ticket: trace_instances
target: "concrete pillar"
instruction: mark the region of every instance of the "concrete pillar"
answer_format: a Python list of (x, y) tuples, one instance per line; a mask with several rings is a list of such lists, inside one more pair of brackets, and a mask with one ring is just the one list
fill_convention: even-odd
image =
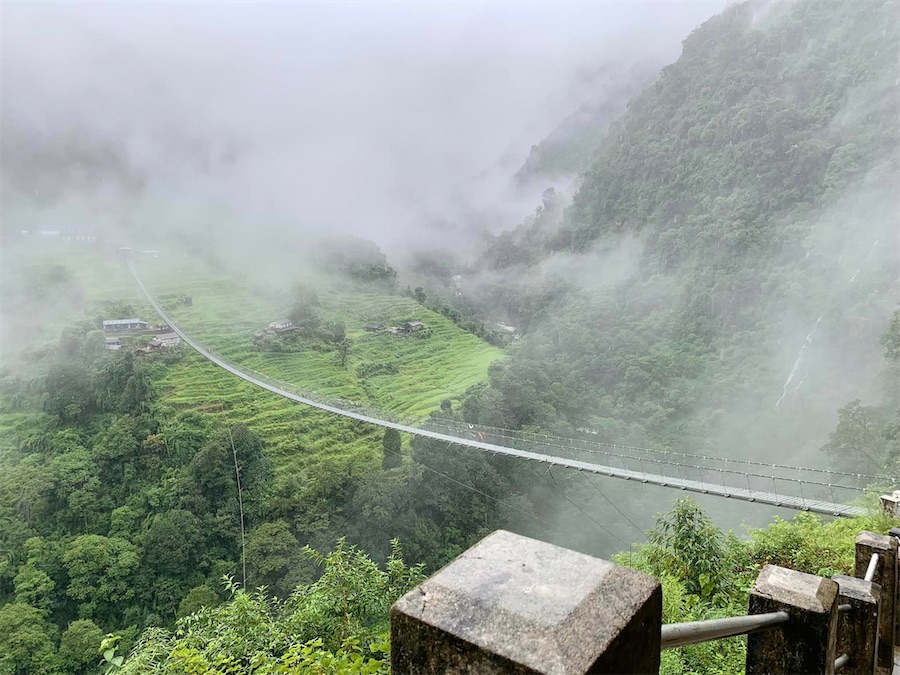
[(748, 675), (775, 675), (789, 673), (818, 673), (833, 674), (836, 642), (838, 584), (832, 580), (768, 564), (762, 570), (750, 592), (749, 601), (749, 615), (782, 611), (788, 612), (790, 620), (773, 628), (752, 633), (748, 637), (746, 671)]
[[(894, 612), (894, 646), (900, 646), (900, 605), (895, 597)], [(900, 528), (895, 527), (889, 530), (889, 535), (896, 539), (898, 542), (898, 547), (900, 547)], [(898, 585), (900, 585), (900, 554), (898, 554)], [(898, 586), (898, 592), (900, 592), (900, 586)]]
[(494, 532), (396, 602), (391, 610), (391, 658), (393, 675), (448, 673), (494, 674), (523, 673), (658, 673), (660, 662), (660, 637), (662, 613), (661, 586), (656, 579), (590, 556), (501, 530)]
[(880, 498), (884, 513), (895, 518), (900, 517), (900, 491), (893, 491), (891, 494), (881, 495)]
[(897, 556), (898, 544), (897, 539), (889, 535), (881, 535), (865, 531), (856, 536), (855, 577), (864, 578), (873, 553), (878, 553), (880, 558), (872, 581), (881, 587), (881, 602), (879, 616), (877, 673), (891, 673), (893, 669), (894, 629), (894, 620), (897, 586)]
[(850, 659), (844, 672), (851, 673), (875, 673), (878, 636), (879, 605), (881, 597), (881, 589), (879, 585), (854, 577), (836, 574), (832, 579), (839, 584), (838, 604), (850, 604), (851, 611), (839, 615), (838, 624), (836, 655), (847, 654)]

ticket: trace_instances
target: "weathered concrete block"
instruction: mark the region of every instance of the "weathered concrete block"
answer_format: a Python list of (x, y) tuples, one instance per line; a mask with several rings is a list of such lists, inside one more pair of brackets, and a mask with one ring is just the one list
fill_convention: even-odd
[(749, 614), (760, 614), (781, 611), (788, 612), (790, 621), (769, 629), (749, 634), (745, 669), (748, 675), (773, 675), (785, 673), (818, 673), (833, 674), (836, 642), (838, 584), (831, 580), (767, 564), (763, 569), (750, 592), (749, 601)]
[(880, 496), (880, 499), (884, 513), (893, 517), (900, 517), (900, 491), (895, 490), (890, 494)]
[(875, 673), (878, 638), (879, 606), (881, 589), (879, 585), (854, 577), (843, 575), (834, 575), (833, 580), (839, 584), (838, 604), (848, 604), (852, 607), (849, 613), (839, 614), (838, 622), (836, 655), (848, 654), (850, 658), (845, 672), (864, 673)]
[(547, 673), (564, 675), (587, 673), (659, 673), (662, 593), (658, 580), (590, 556), (501, 530), (494, 532), (396, 602), (391, 610), (391, 666), (394, 675), (446, 673), (496, 674), (501, 673)]
[[(900, 606), (899, 608), (895, 602), (894, 611), (894, 646), (900, 646)], [(889, 530), (889, 535), (898, 540), (898, 550), (900, 550), (900, 527), (896, 527)], [(900, 584), (900, 569), (898, 569), (898, 584)]]
[(872, 581), (881, 587), (881, 602), (879, 616), (877, 673), (891, 673), (893, 668), (895, 596), (897, 591), (897, 558), (898, 542), (894, 537), (863, 531), (856, 537), (855, 576), (864, 578), (873, 553), (878, 553), (880, 558)]

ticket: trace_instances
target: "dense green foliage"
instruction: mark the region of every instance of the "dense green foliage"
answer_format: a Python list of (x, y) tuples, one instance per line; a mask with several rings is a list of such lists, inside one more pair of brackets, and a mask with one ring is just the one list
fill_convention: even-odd
[(271, 597), (265, 587), (249, 593), (230, 580), (227, 585), (230, 599), (220, 606), (204, 608), (181, 619), (174, 630), (150, 629), (144, 633), (131, 655), (125, 661), (120, 673), (228, 673), (232, 672), (345, 674), (389, 672), (383, 655), (387, 652), (387, 619), (389, 606), (401, 595), (423, 579), (420, 567), (407, 567), (403, 562), (398, 543), (394, 542), (384, 572), (360, 550), (341, 540), (332, 552), (323, 556), (307, 548), (304, 553), (322, 568), (322, 575), (313, 583), (299, 586), (284, 600)]
[(853, 397), (872, 398), (882, 350), (877, 341), (887, 327), (897, 289), (895, 253), (891, 249), (896, 226), (900, 97), (895, 83), (898, 46), (896, 3), (805, 2), (737, 4), (711, 19), (685, 39), (683, 55), (634, 101), (609, 131), (569, 208), (547, 203), (521, 227), (497, 236), (476, 266), (462, 271), (465, 299), (527, 333), (510, 358), (492, 367), (490, 388), (469, 405), (470, 419), (505, 427), (533, 425), (566, 433), (588, 426), (607, 441), (664, 447), (695, 453), (760, 457), (761, 445), (775, 456), (825, 442), (818, 432), (834, 423), (834, 411)]
[[(343, 640), (381, 640), (388, 603), (402, 583), (388, 546), (394, 513), (381, 500), (415, 511), (416, 498), (401, 490), (416, 486), (398, 481), (422, 472), (408, 464), (403, 438), (394, 432), (383, 441), (381, 432), (291, 404), (236, 381), (183, 348), (142, 355), (131, 348), (150, 338), (138, 337), (118, 351), (108, 351), (98, 322), (110, 316), (148, 316), (144, 305), (127, 294), (114, 305), (90, 300), (105, 289), (80, 268), (78, 257), (63, 256), (62, 273), (35, 283), (81, 283), (84, 304), (67, 315), (92, 317), (67, 325), (58, 338), (2, 372), (2, 473), (0, 479), (0, 607), (10, 643), (3, 672), (96, 672), (99, 637), (114, 630), (119, 636), (119, 659), (145, 628), (167, 629), (204, 608), (222, 607), (221, 576), (226, 573), (283, 600), (260, 600), (272, 607), (291, 602), (291, 640), (326, 640), (323, 648), (309, 647), (309, 654), (280, 654), (291, 662), (331, 652), (356, 664), (353, 650), (343, 652)], [(309, 307), (310, 327), (297, 332), (301, 349), (289, 358), (261, 359), (253, 365), (313, 389), (319, 382), (309, 372), (332, 381), (332, 390), (371, 402), (382, 392), (404, 396), (397, 412), (447, 407), (472, 382), (482, 378), (497, 351), (405, 298), (358, 288), (319, 301), (314, 292), (294, 290), (294, 306)], [(324, 598), (335, 573), (321, 575), (316, 563), (338, 566), (339, 560), (317, 558), (313, 551), (325, 549), (344, 533), (367, 547), (389, 570), (384, 584), (374, 563), (341, 543), (351, 565), (367, 573), (357, 617), (338, 631), (330, 607), (303, 599)], [(431, 565), (441, 564), (484, 531), (466, 522), (449, 554), (437, 543), (445, 515), (439, 505), (432, 514), (416, 518), (418, 550), (432, 550)], [(259, 357), (251, 332), (292, 300), (281, 295), (257, 308), (255, 316), (218, 336), (238, 347), (240, 356)], [(360, 327), (370, 311), (396, 321), (424, 317), (431, 331), (418, 339), (365, 334)], [(223, 301), (199, 285), (192, 297), (201, 317), (213, 317)], [(190, 311), (177, 292), (164, 301)], [(355, 336), (341, 363), (339, 346)], [(404, 376), (419, 381), (404, 392)], [(310, 353), (326, 356), (310, 364)]]
[[(759, 570), (764, 564), (773, 564), (828, 577), (834, 574), (854, 574), (855, 535), (864, 530), (886, 533), (896, 522), (882, 514), (827, 522), (812, 514), (800, 513), (790, 522), (778, 518), (767, 528), (749, 530), (749, 539), (739, 539), (732, 533), (720, 532), (692, 499), (679, 499), (671, 512), (658, 516), (655, 528), (650, 531), (647, 543), (614, 557), (617, 563), (660, 577), (663, 589), (663, 622), (668, 623), (744, 615), (747, 610), (747, 596)], [(746, 638), (730, 638), (662, 652), (661, 672), (665, 675), (696, 673), (744, 673)]]
[(532, 147), (524, 164), (515, 176), (517, 184), (521, 186), (544, 179), (567, 177), (583, 172), (593, 163), (611, 124), (626, 108), (627, 103), (641, 92), (652, 80), (661, 65), (646, 60), (628, 67), (623, 63), (608, 63), (592, 71), (578, 73), (584, 84), (592, 87), (587, 100), (574, 112), (564, 119), (548, 136)]
[[(173, 632), (154, 628), (146, 631), (124, 663), (123, 673), (229, 672), (228, 667), (270, 673), (330, 673), (387, 672), (386, 620), (388, 607), (397, 596), (420, 579), (420, 568), (406, 568), (396, 547), (383, 573), (365, 556), (342, 541), (329, 556), (315, 556), (326, 572), (316, 583), (299, 587), (285, 602), (272, 599), (262, 590), (250, 594), (229, 583), (231, 597), (224, 605), (181, 619)], [(670, 513), (659, 515), (647, 543), (615, 557), (616, 562), (661, 578), (663, 589), (663, 618), (665, 622), (709, 619), (746, 613), (747, 593), (760, 566), (771, 563), (818, 574), (853, 573), (855, 539), (858, 530), (887, 531), (895, 522), (882, 516), (848, 519), (825, 523), (815, 516), (800, 514), (792, 522), (779, 520), (767, 529), (751, 531), (749, 541), (720, 532), (693, 500), (679, 499)], [(697, 673), (743, 673), (746, 642), (741, 637), (663, 652), (661, 672), (667, 675)]]

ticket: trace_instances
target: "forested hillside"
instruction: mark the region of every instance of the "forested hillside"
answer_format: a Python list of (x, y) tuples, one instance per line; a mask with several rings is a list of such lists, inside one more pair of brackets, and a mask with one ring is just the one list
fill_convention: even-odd
[(572, 179), (585, 171), (591, 164), (610, 126), (624, 111), (628, 102), (636, 96), (654, 79), (661, 67), (654, 57), (629, 65), (615, 60), (593, 71), (581, 74), (582, 86), (592, 91), (589, 99), (560, 123), (548, 136), (532, 147), (525, 162), (515, 176), (516, 183), (521, 186), (534, 182)]
[(500, 235), (462, 282), (473, 302), (529, 333), (512, 359), (494, 369), (491, 388), (469, 407), (472, 418), (502, 426), (535, 425), (563, 430), (590, 426), (608, 441), (648, 443), (694, 452), (795, 456), (812, 462), (838, 407), (855, 398), (880, 401), (881, 347), (879, 343), (900, 295), (897, 277), (898, 43), (896, 2), (749, 3), (737, 4), (704, 24), (685, 40), (683, 53), (611, 128), (569, 209), (545, 205), (521, 229)]

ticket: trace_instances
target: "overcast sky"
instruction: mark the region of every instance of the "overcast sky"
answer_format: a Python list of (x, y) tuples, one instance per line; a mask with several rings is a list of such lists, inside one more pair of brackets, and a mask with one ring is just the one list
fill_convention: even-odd
[(368, 234), (385, 244), (421, 231), (422, 222), (469, 208), (501, 209), (506, 181), (524, 160), (527, 150), (588, 95), (575, 73), (612, 61), (623, 65), (661, 54), (673, 61), (686, 34), (724, 6), (723, 0), (688, 2), (419, 3), (5, 2), (2, 7), (2, 102), (5, 131), (46, 140), (64, 132), (113, 143), (148, 177), (157, 197), (180, 191), (180, 198), (225, 202), (253, 220), (278, 222), (281, 227), (328, 227)]

